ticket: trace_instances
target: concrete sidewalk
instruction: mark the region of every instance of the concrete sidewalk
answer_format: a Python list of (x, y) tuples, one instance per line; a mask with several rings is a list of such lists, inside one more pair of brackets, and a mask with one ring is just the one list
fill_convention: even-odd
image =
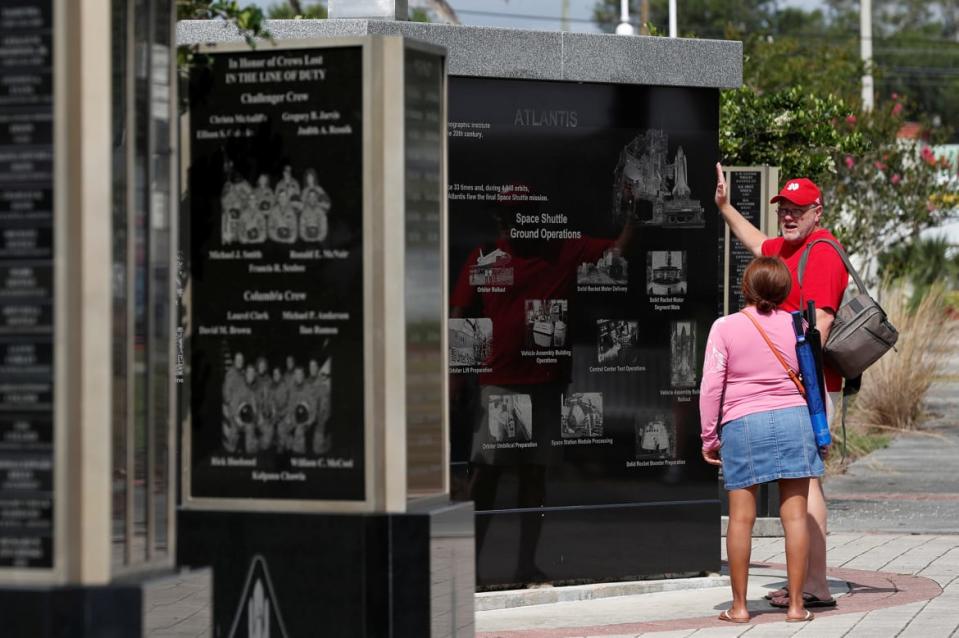
[[(959, 636), (959, 535), (866, 534), (842, 533), (829, 536), (830, 585), (839, 605), (834, 609), (816, 611), (816, 619), (810, 623), (784, 623), (784, 610), (773, 609), (761, 595), (784, 585), (783, 538), (759, 538), (754, 540), (749, 593), (753, 622), (737, 626), (717, 620), (718, 613), (729, 606), (730, 592), (727, 585), (692, 590), (668, 591), (483, 611), (476, 614), (477, 637), (483, 638), (526, 638), (658, 636), (663, 637), (802, 636), (819, 637), (840, 636), (877, 638), (894, 636), (930, 638)], [(147, 592), (147, 635), (151, 638), (206, 638), (211, 637), (208, 572), (174, 577), (154, 583)]]
[(707, 636), (860, 636), (864, 637), (921, 636), (927, 638), (959, 636), (959, 535), (837, 534), (829, 536), (830, 584), (838, 603), (837, 608), (816, 610), (816, 619), (809, 623), (784, 623), (784, 610), (772, 608), (761, 595), (786, 584), (782, 537), (754, 539), (749, 594), (753, 620), (750, 624), (735, 625), (717, 620), (718, 613), (729, 606), (731, 598), (728, 586), (689, 591), (668, 592), (477, 613), (477, 635), (483, 638), (526, 638), (658, 636), (666, 637)]
[(881, 638), (896, 636), (930, 638), (959, 636), (959, 365), (959, 349), (953, 350), (938, 381), (932, 386), (926, 400), (927, 416), (921, 431), (899, 435), (889, 446), (855, 462), (845, 475), (832, 477), (824, 483), (831, 515), (827, 557), (833, 593), (839, 602), (837, 608), (816, 610), (816, 619), (809, 623), (785, 623), (785, 610), (773, 609), (761, 595), (785, 584), (783, 538), (754, 538), (749, 593), (754, 622), (738, 626), (718, 620), (717, 616), (732, 601), (728, 586), (631, 596), (595, 601), (571, 602), (477, 613), (477, 630), (482, 638), (538, 638), (604, 636), (718, 636), (839, 636)]
[[(478, 603), (476, 625), (479, 638), (630, 637), (634, 636), (685, 637), (781, 636), (890, 638), (894, 637), (959, 638), (959, 352), (954, 351), (941, 379), (932, 387), (926, 402), (929, 413), (922, 432), (898, 436), (889, 447), (856, 462), (846, 475), (830, 478), (825, 484), (830, 510), (828, 553), (832, 591), (839, 601), (836, 609), (816, 610), (816, 619), (809, 623), (784, 623), (784, 610), (773, 609), (761, 596), (785, 584), (783, 538), (754, 538), (749, 596), (754, 620), (749, 624), (735, 625), (717, 620), (719, 613), (730, 605), (731, 595), (725, 579), (714, 577), (681, 584), (677, 582), (594, 585), (574, 594), (556, 590), (556, 596), (581, 600), (521, 606), (511, 606), (552, 597), (543, 590), (497, 594), (513, 598), (505, 604)], [(152, 583), (146, 593), (146, 635), (150, 638), (210, 638), (211, 630), (209, 572), (180, 575)], [(700, 589), (662, 590), (695, 585)]]

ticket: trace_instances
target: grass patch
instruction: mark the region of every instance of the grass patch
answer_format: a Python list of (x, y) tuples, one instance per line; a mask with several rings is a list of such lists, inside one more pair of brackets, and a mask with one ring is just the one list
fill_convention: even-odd
[(890, 320), (901, 332), (895, 350), (887, 353), (864, 373), (862, 388), (851, 404), (847, 421), (871, 429), (913, 430), (919, 427), (923, 417), (923, 402), (932, 383), (943, 371), (943, 365), (952, 348), (958, 322), (948, 317), (945, 291), (942, 285), (938, 284), (930, 287), (914, 306), (902, 286), (894, 286), (885, 290), (881, 297)]
[(900, 331), (900, 337), (895, 350), (888, 353), (864, 373), (861, 392), (851, 398), (847, 419), (847, 455), (844, 463), (841, 459), (842, 434), (838, 419), (832, 425), (834, 446), (826, 465), (828, 474), (841, 474), (848, 464), (888, 445), (900, 433), (920, 429), (926, 416), (923, 403), (933, 381), (951, 380), (958, 375), (943, 374), (946, 359), (951, 353), (959, 325), (951, 311), (947, 293), (940, 283), (928, 288), (916, 303), (911, 303), (908, 294), (900, 284), (882, 290), (881, 299), (890, 320)]
[(825, 463), (827, 475), (842, 474), (849, 464), (875, 451), (888, 447), (893, 438), (893, 434), (879, 431), (847, 422), (846, 457), (844, 463), (842, 459), (842, 436), (841, 427), (837, 422), (833, 432), (833, 444), (831, 452)]

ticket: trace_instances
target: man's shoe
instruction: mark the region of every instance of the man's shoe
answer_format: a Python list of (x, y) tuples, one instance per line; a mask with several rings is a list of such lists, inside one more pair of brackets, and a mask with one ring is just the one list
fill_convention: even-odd
[[(837, 605), (835, 598), (822, 599), (812, 594), (804, 592), (803, 595), (804, 607), (809, 608), (831, 608)], [(789, 606), (789, 596), (771, 598), (770, 603), (773, 607), (786, 608)]]

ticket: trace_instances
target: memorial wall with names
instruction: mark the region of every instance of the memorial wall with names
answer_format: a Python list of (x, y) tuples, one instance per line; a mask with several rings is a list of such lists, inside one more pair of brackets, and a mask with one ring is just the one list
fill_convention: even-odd
[[(764, 196), (765, 190), (763, 169), (729, 171), (728, 176), (730, 204), (735, 208), (757, 229), (763, 229), (762, 215), (765, 208)], [(727, 264), (728, 272), (727, 303), (728, 313), (738, 312), (744, 305), (741, 286), (743, 273), (754, 257), (751, 251), (730, 232), (728, 251), (729, 252)]]
[(444, 354), (442, 346), (443, 289), (441, 219), (442, 205), (443, 147), (445, 88), (444, 58), (408, 47), (404, 52), (405, 254), (406, 375), (408, 492), (411, 496), (442, 492), (446, 487), (447, 442), (443, 426), (444, 402)]
[(0, 429), (0, 568), (52, 568), (54, 564), (54, 420), (54, 182), (53, 3), (49, 0), (11, 0), (0, 6)]
[(364, 500), (363, 183), (363, 52), (360, 46), (215, 53), (200, 59), (190, 75), (189, 225), (190, 241), (191, 389), (190, 459), (191, 498)]

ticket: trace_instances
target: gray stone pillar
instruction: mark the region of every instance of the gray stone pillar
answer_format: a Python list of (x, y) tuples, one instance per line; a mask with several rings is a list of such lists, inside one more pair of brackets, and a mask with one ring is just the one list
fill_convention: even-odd
[(408, 20), (408, 0), (330, 0), (328, 4), (328, 14), (331, 19), (359, 18), (393, 20)]

